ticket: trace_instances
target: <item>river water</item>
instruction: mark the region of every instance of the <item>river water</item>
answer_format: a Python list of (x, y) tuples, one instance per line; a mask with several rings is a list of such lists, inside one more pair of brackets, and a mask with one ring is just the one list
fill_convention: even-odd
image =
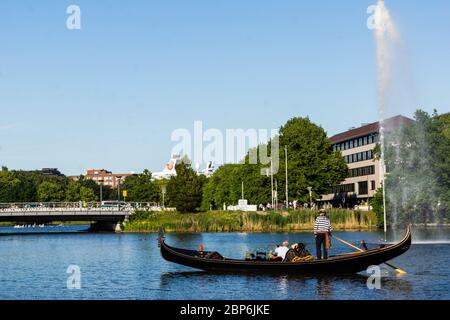
[[(407, 271), (407, 275), (399, 277), (390, 269), (383, 267), (380, 289), (367, 289), (367, 273), (350, 276), (324, 276), (316, 277), (261, 275), (213, 275), (164, 261), (159, 254), (156, 234), (115, 234), (109, 233), (97, 234), (80, 232), (87, 226), (65, 226), (49, 228), (28, 228), (20, 229), (9, 227), (0, 227), (0, 299), (248, 299), (252, 300), (265, 299), (450, 299), (450, 229), (415, 230), (415, 240), (409, 251), (391, 262)], [(197, 248), (201, 242), (206, 250), (217, 250), (226, 257), (243, 258), (246, 251), (267, 250), (286, 239), (291, 242), (304, 242), (311, 251), (313, 247), (313, 237), (308, 233), (201, 233), (197, 234), (167, 234), (166, 241), (171, 245), (188, 248)], [(363, 239), (371, 246), (383, 240), (383, 234), (379, 232), (334, 232), (340, 237), (352, 242)], [(79, 266), (80, 273), (80, 289), (69, 289), (67, 281), (72, 275), (66, 272), (71, 265)], [(332, 249), (334, 253), (349, 251), (346, 246), (334, 241)]]

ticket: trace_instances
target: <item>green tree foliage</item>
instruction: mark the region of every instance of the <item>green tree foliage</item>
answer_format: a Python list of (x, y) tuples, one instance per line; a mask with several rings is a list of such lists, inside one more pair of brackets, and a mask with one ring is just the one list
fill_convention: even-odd
[[(383, 189), (381, 186), (376, 192), (374, 196), (370, 201), (370, 205), (371, 205), (373, 210), (376, 215), (376, 222), (379, 227), (383, 226), (384, 222), (384, 216), (383, 195)], [(391, 220), (390, 219), (390, 216), (388, 210), (386, 213), (387, 217), (387, 221)], [(389, 199), (386, 199), (387, 207), (389, 207)]]
[(79, 180), (77, 182), (80, 186), (90, 189), (98, 196), (99, 194), (100, 189), (99, 185), (93, 180), (89, 179), (88, 180), (85, 176), (81, 175)]
[(81, 201), (80, 190), (81, 185), (79, 183), (75, 182), (71, 181), (73, 182), (69, 182), (65, 194), (65, 200), (68, 202), (72, 202)]
[[(51, 176), (43, 174), (41, 171), (31, 171), (9, 170), (5, 168), (0, 171), (0, 202), (42, 202), (47, 201), (56, 202), (61, 201), (74, 202), (82, 200), (89, 201), (98, 201), (99, 191), (99, 186), (93, 181), (83, 177), (78, 181), (75, 182), (64, 176)], [(108, 191), (109, 188), (104, 188), (104, 193)]]
[(243, 170), (242, 169), (243, 165), (235, 164), (225, 164), (218, 168), (205, 184), (203, 190), (202, 210), (217, 209), (221, 209), (223, 204), (228, 205), (237, 203), (237, 201), (240, 197), (241, 193), (241, 183), (240, 178)]
[(121, 187), (122, 190), (127, 190), (128, 195), (127, 197), (127, 201), (138, 202), (159, 202), (161, 190), (155, 181), (152, 181), (152, 175), (150, 171), (146, 169), (143, 173), (138, 175), (134, 175), (127, 177)]
[(33, 181), (32, 177), (28, 175), (23, 172), (3, 170), (0, 173), (0, 202), (15, 202), (36, 201), (36, 186)]
[(328, 138), (325, 131), (319, 126), (310, 121), (309, 118), (292, 118), (280, 130), (280, 169), (277, 175), (279, 183), (279, 190), (285, 190), (285, 154), (283, 148), (287, 145), (288, 155), (289, 193), (295, 198), (299, 199), (303, 202), (307, 202), (309, 197), (308, 186), (312, 186), (313, 196), (316, 198), (328, 191), (330, 187), (339, 183), (347, 177), (348, 169), (342, 157), (340, 152), (332, 152), (331, 143)]
[(385, 161), (388, 173), (386, 179), (386, 192), (388, 201), (387, 210), (392, 218), (388, 221), (394, 224), (401, 223), (435, 223), (443, 222), (444, 218), (448, 218), (448, 214), (450, 210), (450, 124), (450, 114), (440, 115), (435, 112), (431, 115), (419, 109), (415, 114), (415, 122), (390, 133), (386, 135), (385, 152)]
[(80, 197), (82, 201), (87, 202), (93, 202), (98, 201), (97, 197), (93, 189), (83, 186), (81, 186), (80, 189)]
[(279, 136), (271, 140), (267, 145), (263, 144), (254, 149), (251, 149), (241, 164), (225, 165), (219, 168), (208, 180), (204, 188), (204, 196), (201, 209), (207, 210), (210, 206), (220, 209), (224, 202), (228, 205), (237, 203), (241, 196), (241, 184), (244, 183), (244, 197), (254, 204), (271, 202), (271, 182), (270, 175), (264, 174), (265, 170), (270, 168), (270, 164), (262, 164), (262, 160), (255, 164), (250, 164), (252, 156), (256, 154), (259, 156), (269, 154), (272, 146), (278, 138), (280, 148), (278, 166), (278, 170), (274, 175), (274, 179), (277, 183), (278, 187), (279, 200), (285, 200), (285, 159), (284, 146), (287, 146), (288, 158), (289, 197), (304, 202), (308, 202), (309, 194), (307, 187), (312, 186), (314, 197), (326, 192), (330, 187), (345, 179), (347, 172), (347, 167), (341, 156), (340, 152), (332, 152), (331, 145), (324, 130), (313, 123), (307, 118), (293, 118), (281, 127)]
[(37, 192), (37, 200), (40, 202), (60, 202), (64, 200), (65, 196), (64, 188), (61, 185), (54, 182), (47, 181), (43, 181), (38, 187)]
[(190, 165), (183, 163), (179, 163), (176, 168), (176, 176), (171, 177), (167, 186), (167, 201), (170, 207), (174, 207), (180, 212), (193, 212), (199, 209), (202, 201), (202, 190), (204, 182), (204, 176), (203, 178), (197, 175)]

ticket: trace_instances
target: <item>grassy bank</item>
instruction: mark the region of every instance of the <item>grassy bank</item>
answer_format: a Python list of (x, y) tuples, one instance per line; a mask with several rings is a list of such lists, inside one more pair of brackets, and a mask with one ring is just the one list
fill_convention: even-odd
[[(157, 232), (160, 226), (169, 232), (230, 232), (234, 231), (265, 232), (298, 231), (313, 229), (314, 220), (318, 213), (317, 211), (305, 210), (300, 211), (266, 212), (246, 212), (214, 211), (199, 213), (182, 214), (177, 212), (153, 212), (139, 211), (135, 212), (127, 223), (125, 223), (123, 230), (126, 232)], [(376, 218), (375, 213), (340, 209), (330, 209), (328, 213), (334, 230), (357, 230), (375, 228), (376, 222)]]

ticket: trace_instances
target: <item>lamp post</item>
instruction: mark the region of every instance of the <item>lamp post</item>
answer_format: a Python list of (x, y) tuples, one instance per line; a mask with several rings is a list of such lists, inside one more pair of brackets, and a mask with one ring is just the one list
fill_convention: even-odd
[(275, 181), (275, 207), (278, 211), (278, 183), (276, 178)]
[(120, 203), (121, 199), (120, 192), (121, 180), (121, 176), (117, 176), (118, 182), (118, 208), (120, 211)]
[(386, 211), (386, 192), (385, 181), (385, 177), (386, 167), (384, 163), (382, 165), (382, 177), (383, 203), (383, 220), (384, 228), (385, 240), (386, 240), (387, 231), (386, 216), (387, 218)]
[(270, 158), (271, 170), (270, 168), (271, 174), (271, 189), (272, 199), (271, 197), (272, 201), (272, 211), (274, 207), (274, 188), (273, 171), (273, 166), (272, 155)]
[(161, 187), (162, 199), (162, 206), (165, 210), (165, 197), (166, 189), (166, 185), (162, 185)]
[(289, 209), (288, 192), (288, 169), (287, 152), (287, 146), (285, 146), (285, 166), (286, 184), (285, 188), (286, 196), (286, 209)]
[(312, 211), (312, 188), (313, 187), (309, 186), (307, 188), (309, 192), (310, 204), (310, 208)]
[(100, 186), (100, 207), (101, 205), (103, 200), (102, 189), (103, 184), (104, 180), (103, 179), (99, 179), (98, 181)]

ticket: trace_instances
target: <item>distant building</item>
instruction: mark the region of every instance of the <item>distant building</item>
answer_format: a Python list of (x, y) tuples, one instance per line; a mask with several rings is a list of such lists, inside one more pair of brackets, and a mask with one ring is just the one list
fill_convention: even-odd
[(176, 166), (183, 161), (182, 160), (180, 156), (181, 155), (175, 154), (171, 156), (171, 158), (166, 164), (164, 168), (161, 172), (156, 172), (152, 173), (152, 178), (158, 180), (165, 179), (169, 179), (173, 176), (176, 176)]
[[(161, 172), (152, 172), (152, 178), (156, 180), (166, 179), (170, 179), (172, 176), (176, 176), (176, 166), (184, 161), (179, 154), (173, 154), (170, 159), (166, 164), (164, 168)], [(209, 178), (214, 172), (214, 161), (208, 161), (204, 170), (200, 170), (199, 165), (197, 165), (195, 170), (198, 175), (204, 175)]]
[(50, 176), (63, 176), (63, 174), (56, 168), (42, 168), (41, 171), (42, 174)]
[[(123, 182), (126, 177), (134, 175), (134, 173), (123, 173), (119, 174), (103, 169), (88, 169), (83, 177), (94, 181), (98, 184), (102, 184), (104, 186), (108, 186), (112, 188), (116, 188), (119, 183), (119, 178)], [(80, 178), (80, 176), (70, 176), (71, 180), (78, 181)]]
[[(335, 135), (330, 138), (332, 145), (333, 151), (340, 151), (348, 167), (348, 177), (341, 183), (333, 187), (328, 194), (322, 195), (320, 202), (325, 203), (329, 203), (336, 207), (353, 207), (360, 204), (368, 202), (374, 195), (377, 189), (381, 187), (382, 177), (381, 162), (374, 157), (373, 150), (379, 140), (380, 128), (379, 121), (374, 123), (366, 124)], [(404, 116), (399, 115), (384, 120), (383, 125), (386, 133), (414, 121)]]

